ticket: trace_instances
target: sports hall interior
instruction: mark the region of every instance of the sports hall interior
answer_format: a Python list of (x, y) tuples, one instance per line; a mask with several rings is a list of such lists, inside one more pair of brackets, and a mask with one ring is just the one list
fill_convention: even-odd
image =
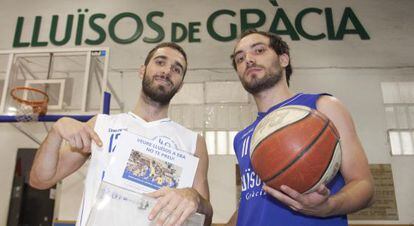
[[(226, 223), (237, 207), (240, 193), (240, 182), (237, 175), (237, 160), (234, 154), (232, 141), (236, 133), (256, 119), (257, 111), (254, 99), (243, 88), (231, 64), (230, 56), (241, 31), (250, 28), (278, 33), (290, 46), (293, 71), (289, 87), (296, 93), (329, 93), (342, 101), (351, 114), (375, 179), (377, 201), (371, 209), (349, 216), (350, 225), (414, 225), (414, 100), (414, 13), (414, 1), (408, 0), (347, 0), (316, 1), (296, 0), (258, 0), (254, 1), (238, 0), (215, 1), (209, 0), (192, 1), (186, 0), (164, 1), (160, 0), (80, 1), (46, 0), (26, 1), (0, 0), (0, 82), (1, 116), (16, 115), (7, 108), (13, 106), (9, 91), (14, 87), (13, 79), (6, 79), (15, 61), (9, 59), (20, 59), (19, 69), (23, 74), (55, 72), (79, 77), (65, 80), (66, 94), (60, 94), (61, 88), (52, 89), (55, 96), (63, 95), (63, 99), (55, 98), (57, 110), (50, 109), (49, 114), (92, 115), (102, 112), (102, 93), (91, 91), (95, 89), (101, 90), (103, 83), (111, 95), (110, 114), (131, 111), (134, 106), (141, 88), (141, 80), (138, 73), (148, 51), (160, 42), (176, 42), (186, 50), (188, 59), (188, 69), (182, 90), (174, 97), (169, 110), (169, 118), (199, 133), (206, 139), (209, 156), (209, 169), (208, 174), (211, 202), (214, 210), (213, 223), (219, 225)], [(22, 187), (16, 186), (15, 177), (26, 170), (16, 171), (23, 163), (25, 170), (30, 169), (30, 163), (18, 161), (19, 156), (37, 149), (54, 122), (1, 122), (0, 127), (0, 225), (7, 225), (8, 220), (25, 210), (10, 207)], [(48, 222), (73, 223), (77, 218), (87, 165), (57, 184), (49, 193), (50, 211)], [(94, 61), (94, 76), (88, 86), (82, 88), (76, 85), (75, 80), (85, 83), (85, 65)], [(96, 58), (65, 56), (58, 55), (65, 50), (82, 54), (91, 53)], [(33, 213), (38, 207), (31, 207), (25, 214)], [(27, 186), (27, 177), (20, 185)], [(86, 107), (76, 108), (86, 103)]]

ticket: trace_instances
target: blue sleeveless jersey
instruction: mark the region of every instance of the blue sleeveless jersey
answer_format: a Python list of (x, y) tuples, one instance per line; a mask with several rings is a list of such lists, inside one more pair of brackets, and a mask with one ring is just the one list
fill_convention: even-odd
[[(299, 93), (293, 97), (274, 106), (266, 112), (259, 112), (256, 120), (249, 126), (237, 134), (234, 140), (234, 149), (239, 163), (241, 178), (241, 193), (237, 224), (239, 226), (251, 226), (253, 225), (264, 226), (337, 226), (348, 225), (346, 215), (324, 218), (307, 216), (292, 210), (271, 196), (266, 194), (262, 188), (263, 184), (252, 168), (249, 152), (250, 148), (250, 142), (253, 131), (256, 126), (266, 114), (280, 107), (290, 105), (301, 105), (316, 109), (316, 101), (323, 94), (305, 94)], [(331, 190), (331, 194), (337, 193), (345, 184), (342, 174), (338, 173), (337, 176), (326, 186)]]

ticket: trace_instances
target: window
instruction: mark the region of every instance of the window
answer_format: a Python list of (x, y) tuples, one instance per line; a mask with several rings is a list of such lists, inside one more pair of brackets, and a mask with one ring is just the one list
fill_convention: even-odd
[(393, 155), (414, 155), (413, 140), (414, 134), (414, 130), (409, 130), (405, 131), (401, 130), (389, 130), (388, 133), (391, 148), (392, 154)]
[(414, 82), (383, 82), (381, 85), (383, 96), (383, 100), (385, 108), (388, 138), (392, 155), (414, 155)]
[(205, 131), (204, 135), (206, 142), (209, 155), (234, 155), (233, 144), (234, 137), (236, 136), (237, 132), (238, 131)]

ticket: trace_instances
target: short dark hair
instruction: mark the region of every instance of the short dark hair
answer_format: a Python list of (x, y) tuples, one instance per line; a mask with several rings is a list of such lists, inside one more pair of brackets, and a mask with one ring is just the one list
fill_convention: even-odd
[[(258, 31), (255, 29), (250, 29), (245, 31), (241, 34), (241, 35), (238, 42), (245, 37), (252, 34), (259, 34), (265, 36), (269, 38), (269, 46), (275, 51), (277, 55), (287, 54), (290, 58), (289, 48), (288, 44), (284, 41), (283, 41), (281, 37), (275, 34), (270, 32)], [(285, 67), (286, 73), (286, 77), (287, 83), (289, 86), (290, 78), (292, 73), (292, 69), (291, 64), (289, 59), (289, 64)], [(232, 61), (232, 65), (235, 70), (237, 70), (235, 61), (234, 57), (235, 57), (233, 53), (230, 57), (231, 57)]]
[(187, 69), (188, 62), (187, 61), (187, 56), (183, 48), (177, 44), (176, 43), (168, 42), (164, 42), (159, 44), (149, 51), (145, 60), (144, 64), (146, 67), (156, 51), (161, 48), (165, 48), (166, 47), (171, 48), (176, 50), (184, 57), (186, 65), (184, 67), (184, 71), (183, 76), (185, 76)]

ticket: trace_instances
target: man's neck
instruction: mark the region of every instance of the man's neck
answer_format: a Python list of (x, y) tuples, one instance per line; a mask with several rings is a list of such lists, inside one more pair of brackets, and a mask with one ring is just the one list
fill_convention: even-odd
[(280, 81), (274, 86), (261, 92), (254, 95), (253, 96), (254, 98), (259, 112), (265, 112), (271, 108), (271, 107), (284, 101), (294, 96), (294, 92), (290, 91), (285, 81)]
[(159, 103), (154, 101), (147, 96), (141, 91), (141, 93), (139, 97), (133, 113), (148, 122), (159, 120), (168, 117), (168, 112), (169, 104), (165, 105), (163, 105)]

